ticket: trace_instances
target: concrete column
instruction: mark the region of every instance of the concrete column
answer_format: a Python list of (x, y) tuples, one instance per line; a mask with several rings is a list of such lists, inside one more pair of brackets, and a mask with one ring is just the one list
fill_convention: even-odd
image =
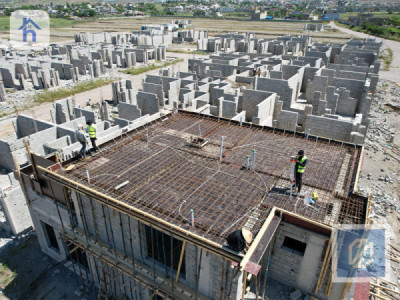
[(0, 102), (5, 101), (6, 101), (6, 90), (5, 90), (3, 82), (0, 81)]

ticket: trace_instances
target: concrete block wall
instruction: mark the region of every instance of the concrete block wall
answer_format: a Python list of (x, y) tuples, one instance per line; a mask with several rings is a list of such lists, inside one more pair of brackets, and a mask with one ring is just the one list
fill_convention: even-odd
[(345, 89), (346, 88), (338, 88), (336, 92), (338, 93), (339, 97), (338, 96), (338, 101), (336, 109), (336, 113), (342, 116), (353, 117), (355, 116), (356, 111), (358, 103), (359, 102), (355, 99), (350, 97), (350, 91)]
[(19, 183), (15, 178), (13, 173), (6, 174), (0, 174), (0, 187), (2, 192), (0, 194), (0, 213), (4, 214), (5, 220), (1, 220), (0, 225), (2, 229), (10, 232), (14, 235), (17, 235), (27, 230), (33, 226), (30, 216), (27, 204), (23, 193)]
[[(62, 225), (58, 216), (58, 210), (60, 213), (63, 224), (66, 228), (72, 228), (71, 221), (67, 208), (63, 205), (58, 204), (58, 209), (54, 202), (45, 196), (37, 193), (29, 187), (27, 187), (28, 195), (32, 205), (28, 206), (34, 227), (36, 231), (39, 244), (43, 252), (57, 261), (63, 260), (68, 254), (59, 233), (62, 229)], [(49, 242), (48, 237), (42, 222), (46, 223), (54, 228), (55, 233), (59, 247), (59, 251), (51, 246)]]
[(237, 104), (238, 103), (227, 100), (225, 100), (221, 97), (219, 100), (220, 104), (219, 105), (221, 113), (221, 114), (218, 115), (225, 118), (233, 118), (237, 113)]
[[(318, 279), (324, 258), (325, 250), (329, 238), (325, 236), (318, 234), (284, 222), (282, 222), (278, 229), (270, 267), (269, 276), (274, 279), (282, 283), (299, 289), (308, 293), (312, 293), (314, 287)], [(304, 255), (282, 245), (286, 236), (307, 244)]]
[(71, 140), (70, 136), (64, 136), (48, 143), (44, 144), (43, 145), (44, 155), (47, 155), (56, 152), (61, 151), (62, 149), (71, 145)]
[[(86, 195), (71, 191), (72, 209), (75, 213), (76, 225), (82, 232), (86, 232), (88, 239), (92, 242), (99, 240), (110, 246), (108, 249), (102, 249), (112, 256), (115, 248), (119, 253), (125, 254), (129, 260), (133, 259), (152, 272), (153, 259), (148, 257), (148, 252), (144, 225), (131, 217), (107, 207), (94, 200), (90, 200)], [(240, 295), (242, 278), (240, 274), (236, 279), (232, 278), (234, 272), (230, 267), (230, 262), (223, 259), (211, 253), (199, 249), (191, 243), (187, 243), (184, 257), (186, 274), (181, 274), (179, 282), (194, 290), (196, 286), (196, 274), (195, 255), (199, 259), (202, 252), (202, 262), (200, 271), (199, 288), (199, 293), (213, 299), (218, 298), (222, 292), (222, 298), (227, 298), (228, 289), (231, 290), (232, 299), (237, 299), (237, 295)], [(57, 206), (47, 197), (39, 195), (29, 188), (29, 199), (36, 199), (30, 209), (38, 235), (39, 243), (44, 253), (59, 261), (67, 257), (66, 247), (61, 240), (59, 232), (63, 229), (58, 217)], [(59, 245), (60, 251), (50, 247), (47, 235), (41, 222), (45, 222), (54, 228)], [(97, 274), (102, 274), (100, 269), (96, 270), (100, 265), (94, 256), (88, 255), (89, 268), (92, 276), (88, 276), (90, 280), (94, 279), (98, 284), (99, 279)], [(71, 219), (63, 202), (57, 205), (64, 225), (69, 231), (72, 227)], [(165, 266), (156, 260), (155, 267), (158, 276), (165, 274)], [(124, 293), (124, 289), (117, 285), (117, 297)], [(131, 266), (125, 259), (123, 265)], [(124, 278), (125, 283), (130, 280)], [(234, 281), (231, 288), (230, 281)], [(224, 267), (224, 276), (221, 275)]]
[(328, 77), (326, 76), (314, 76), (314, 80), (310, 81), (307, 87), (306, 94), (306, 99), (311, 102), (313, 100), (314, 94), (317, 91), (321, 93), (321, 98), (325, 98), (326, 91), (328, 86)]
[(15, 169), (15, 166), (12, 154), (12, 149), (11, 151), (10, 144), (6, 141), (4, 141), (0, 139), (0, 166), (1, 168), (5, 168), (6, 170), (11, 171)]
[(140, 109), (135, 105), (124, 103), (123, 104), (122, 102), (118, 104), (118, 114), (119, 118), (125, 119), (131, 121), (141, 117), (141, 109)]
[(143, 82), (143, 92), (147, 92), (149, 93), (156, 94), (158, 98), (160, 107), (164, 107), (165, 103), (164, 95), (165, 95), (163, 88), (164, 87), (160, 84), (156, 84), (148, 82)]
[(268, 98), (261, 102), (256, 106), (256, 115), (252, 117), (252, 122), (259, 125), (272, 127), (273, 125), (273, 116), (276, 100), (276, 94), (272, 94), (272, 95), (268, 97)]
[(19, 139), (24, 137), (35, 133), (55, 126), (51, 123), (46, 121), (34, 119), (34, 118), (20, 114), (17, 118), (15, 123), (16, 129), (17, 138)]
[(158, 112), (159, 112), (159, 102), (158, 98), (156, 94), (147, 93), (139, 91), (137, 94), (137, 105), (140, 110), (141, 110), (141, 114), (144, 115), (148, 114), (152, 115)]
[(365, 90), (368, 94), (368, 88), (366, 91), (366, 82), (361, 80), (357, 80), (340, 78), (334, 78), (333, 81), (333, 85), (337, 88), (345, 88), (350, 91), (350, 97), (355, 98), (358, 102), (362, 97)]
[(292, 86), (292, 82), (287, 80), (270, 79), (270, 78), (257, 77), (255, 80), (255, 89), (257, 90), (264, 91), (273, 92), (280, 96), (280, 99), (283, 103), (283, 109), (289, 109), (294, 95), (295, 91)]
[(76, 118), (84, 117), (86, 121), (90, 121), (89, 120), (95, 123), (96, 121), (96, 116), (94, 112), (92, 111), (90, 107), (80, 108), (79, 107), (75, 107), (74, 109), (74, 113)]
[[(258, 105), (265, 100), (275, 94), (273, 93), (264, 91), (252, 90), (244, 90), (243, 93), (243, 97), (241, 103), (241, 110), (245, 110), (246, 112), (246, 121), (251, 122), (253, 117), (261, 117), (261, 113), (259, 116), (257, 105)], [(272, 117), (272, 113), (270, 114), (264, 114), (264, 118), (267, 118)]]
[(273, 123), (274, 127), (284, 130), (287, 130), (295, 132), (298, 125), (298, 113), (296, 112), (289, 111), (285, 110), (281, 110), (279, 114), (279, 118)]
[(326, 118), (321, 116), (307, 115), (306, 122), (304, 126), (304, 130), (306, 131), (310, 128), (310, 134), (313, 135), (343, 141), (350, 141), (350, 135), (353, 130), (353, 125), (351, 121)]

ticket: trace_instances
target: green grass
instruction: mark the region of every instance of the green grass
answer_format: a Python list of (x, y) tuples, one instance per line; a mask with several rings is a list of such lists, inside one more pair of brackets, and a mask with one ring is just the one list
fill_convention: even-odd
[(131, 68), (126, 70), (120, 71), (126, 74), (134, 75), (138, 75), (146, 72), (158, 69), (172, 65), (183, 61), (183, 59), (174, 59), (176, 60), (165, 62), (160, 65), (152, 64), (148, 66), (136, 68)]
[(8, 268), (7, 264), (4, 264), (0, 266), (0, 275), (3, 275)]
[(195, 51), (197, 50), (191, 51), (182, 50), (174, 49), (170, 49), (172, 50), (167, 50), (167, 52), (176, 53), (192, 54), (203, 55), (207, 55), (210, 54), (204, 51)]
[(33, 101), (38, 104), (49, 102), (53, 102), (53, 101), (65, 98), (73, 95), (91, 90), (97, 88), (107, 85), (112, 82), (112, 80), (98, 79), (97, 80), (93, 80), (86, 82), (82, 82), (75, 86), (71, 88), (62, 88), (54, 90), (44, 90), (36, 95)]
[[(53, 28), (71, 27), (75, 25), (80, 23), (84, 23), (93, 21), (93, 19), (75, 20), (71, 20), (60, 18), (50, 18), (50, 29)], [(10, 30), (9, 21), (10, 17), (6, 16), (0, 16), (0, 31)]]
[(389, 71), (391, 66), (391, 64), (393, 60), (393, 53), (392, 49), (388, 48), (386, 50), (385, 48), (386, 54), (380, 56), (379, 58), (383, 60), (384, 65), (384, 69), (385, 71)]
[(0, 30), (9, 30), (10, 26), (9, 28), (9, 19), (11, 19), (7, 16), (1, 16), (0, 19)]
[[(372, 16), (374, 17), (385, 18), (389, 18), (392, 16), (399, 15), (399, 12), (394, 12), (391, 14), (390, 14), (387, 12), (369, 12), (374, 15)], [(343, 20), (348, 20), (350, 16), (351, 17), (358, 16), (359, 12), (348, 12), (346, 13), (340, 13), (340, 19)]]

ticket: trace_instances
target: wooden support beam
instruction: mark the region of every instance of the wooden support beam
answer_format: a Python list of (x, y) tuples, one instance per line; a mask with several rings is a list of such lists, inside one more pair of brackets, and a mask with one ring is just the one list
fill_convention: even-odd
[(328, 296), (330, 296), (333, 283), (332, 280), (332, 274), (330, 274), (328, 278), (328, 280), (325, 290), (325, 294)]
[(186, 244), (186, 241), (183, 241), (180, 257), (177, 271), (176, 278), (176, 282), (178, 282), (181, 268), (184, 255), (185, 248)]
[(28, 195), (27, 189), (24, 181), (21, 175), (20, 168), (18, 162), (14, 156), (13, 157), (14, 162), (16, 169), (16, 171), (18, 175), (20, 184), (22, 188), (25, 198), (26, 202), (28, 206), (30, 205), (30, 201)]
[(396, 285), (398, 284), (391, 281), (381, 278), (379, 278), (380, 283), (381, 282), (385, 282), (394, 286), (398, 286)]
[(76, 246), (71, 250), (69, 251), (69, 255), (70, 254), (76, 251), (79, 247), (80, 246)]
[(356, 177), (355, 179), (353, 191), (357, 191), (359, 178), (361, 170), (362, 164), (364, 158), (363, 156), (365, 155), (364, 146), (362, 146), (360, 156), (361, 159), (359, 161), (356, 173)]
[(242, 294), (241, 300), (244, 300), (245, 293), (246, 289), (247, 277), (247, 271), (244, 271), (243, 277), (243, 281)]
[(370, 296), (371, 295), (380, 299), (387, 300), (393, 300), (379, 295), (372, 292), (370, 292)]
[(366, 224), (369, 224), (370, 222), (370, 215), (371, 207), (372, 197), (372, 193), (370, 193), (368, 199), (367, 204), (366, 219)]
[(241, 262), (240, 265), (241, 270), (245, 269), (244, 268), (247, 264), (250, 258), (258, 246), (258, 244), (271, 222), (271, 221), (275, 215), (276, 207), (273, 207), (270, 212), (266, 220), (255, 238), (252, 243)]
[(386, 290), (390, 292), (395, 294), (400, 295), (400, 292), (398, 291), (396, 291), (387, 287), (384, 287), (379, 285), (380, 281), (378, 279), (378, 282), (377, 280), (378, 284), (370, 283), (370, 285), (377, 287), (379, 289)]
[(25, 143), (26, 148), (28, 153), (29, 158), (31, 162), (35, 177), (36, 180), (38, 180), (38, 174), (36, 166), (36, 164), (33, 157), (29, 147), (28, 143)]
[(332, 235), (331, 238), (330, 237), (329, 242), (326, 250), (325, 255), (322, 266), (321, 267), (321, 271), (316, 285), (314, 291), (315, 294), (317, 294), (321, 286), (323, 281), (322, 280), (325, 275), (325, 273), (326, 267), (328, 263), (328, 258), (330, 255), (332, 243)]
[(131, 289), (131, 291), (132, 293), (136, 291), (136, 289), (141, 285), (138, 283), (136, 283), (135, 287)]
[(344, 297), (349, 288), (351, 287), (352, 283), (351, 281), (347, 281), (343, 290), (342, 294), (340, 298), (341, 300), (345, 298)]
[(149, 300), (153, 299), (156, 294), (157, 294), (157, 290), (155, 290), (150, 296), (150, 297), (146, 299)]

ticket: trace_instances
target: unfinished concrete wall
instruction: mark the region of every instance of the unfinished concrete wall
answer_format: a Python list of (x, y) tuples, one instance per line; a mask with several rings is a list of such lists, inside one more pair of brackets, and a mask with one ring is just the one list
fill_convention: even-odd
[(165, 104), (164, 93), (163, 86), (160, 84), (156, 84), (147, 82), (143, 82), (143, 92), (147, 92), (150, 93), (155, 94), (157, 95), (159, 102), (159, 104), (162, 108)]
[(147, 93), (138, 91), (137, 96), (137, 105), (141, 111), (141, 114), (144, 115), (148, 114), (152, 115), (158, 112), (159, 112), (159, 102), (158, 98), (156, 94)]
[(297, 85), (298, 81), (297, 74), (288, 80), (283, 80), (258, 77), (256, 78), (255, 89), (263, 91), (273, 92), (280, 96), (280, 99), (283, 103), (283, 109), (289, 109), (293, 101), (295, 101)]
[[(254, 90), (244, 90), (241, 105), (241, 110), (245, 110), (246, 112), (246, 121), (251, 122), (253, 117), (257, 117), (257, 105), (264, 101), (265, 100), (273, 94), (273, 93), (269, 92)], [(265, 117), (266, 119), (270, 116), (266, 115)]]
[[(299, 289), (308, 293), (312, 293), (319, 276), (324, 257), (326, 244), (330, 238), (284, 222), (282, 222), (278, 229), (276, 236), (276, 240), (270, 267), (270, 277), (282, 283)], [(286, 237), (293, 239), (306, 244), (304, 253), (285, 246), (284, 242)]]
[(298, 113), (296, 112), (284, 110), (281, 110), (279, 114), (279, 118), (275, 121), (273, 123), (274, 127), (284, 130), (287, 130), (295, 132), (297, 128), (298, 124), (298, 118), (299, 120)]
[[(132, 261), (151, 273), (154, 267), (157, 273), (157, 277), (162, 279), (170, 274), (169, 270), (165, 276), (165, 265), (148, 257), (147, 240), (145, 225), (131, 217), (105, 206), (93, 199), (92, 200), (85, 195), (72, 191), (71, 196), (73, 216), (69, 215), (65, 207), (61, 203), (57, 206), (50, 200), (42, 196), (38, 196), (33, 190), (29, 189), (29, 196), (38, 200), (30, 208), (37, 230), (39, 243), (44, 253), (59, 261), (69, 257), (64, 243), (61, 239), (59, 233), (63, 228), (57, 212), (58, 208), (65, 227), (69, 232), (72, 227), (77, 227), (86, 237), (81, 236), (78, 240), (88, 241), (94, 245), (94, 241), (97, 240), (96, 245), (103, 245), (101, 256), (114, 257), (114, 251), (118, 253), (120, 267), (125, 268), (125, 266), (132, 268)], [(191, 243), (187, 243), (184, 256), (185, 268), (185, 273), (181, 275), (175, 287), (184, 286), (186, 290), (176, 295), (177, 299), (186, 299), (191, 296), (186, 291), (191, 290), (193, 296), (196, 285), (197, 266), (195, 262), (199, 260), (202, 252), (202, 263), (200, 271), (199, 286), (199, 294), (212, 298), (221, 293), (221, 286), (224, 286), (223, 298), (227, 297), (228, 290), (224, 285), (221, 275), (222, 265), (232, 282), (232, 299), (236, 299), (241, 290), (242, 275), (232, 278), (233, 270), (229, 267), (231, 263), (207, 251), (202, 251)], [(96, 286), (100, 285), (100, 279), (98, 274), (102, 274), (98, 257), (87, 255), (89, 270), (92, 276), (89, 276), (88, 280), (95, 280)], [(44, 228), (43, 223), (53, 226), (58, 242), (59, 250), (51, 246)], [(116, 283), (123, 280), (114, 278), (109, 285), (117, 284), (116, 288), (111, 291), (118, 298), (129, 294), (122, 283)], [(146, 291), (142, 291), (141, 295), (152, 295)], [(135, 296), (127, 296), (127, 299), (135, 299)], [(92, 247), (92, 251), (96, 251), (96, 247)], [(151, 283), (152, 277), (147, 275)], [(123, 279), (128, 282), (128, 277)], [(80, 271), (76, 268), (75, 273)]]
[(0, 168), (4, 168), (7, 170), (11, 171), (15, 169), (15, 166), (14, 161), (12, 156), (12, 152), (10, 146), (8, 142), (1, 140), (0, 141)]
[(0, 220), (0, 227), (7, 231), (11, 232), (13, 235), (17, 235), (28, 230), (32, 228), (33, 225), (30, 216), (27, 204), (23, 193), (19, 183), (15, 178), (13, 173), (6, 174), (0, 174), (0, 215), (3, 214), (5, 220)]
[(346, 141), (350, 141), (350, 133), (352, 132), (353, 126), (352, 122), (348, 121), (322, 117), (320, 116), (307, 115), (306, 122), (303, 129), (307, 130), (310, 129), (310, 134), (322, 137), (331, 138), (337, 140)]
[(334, 78), (333, 81), (333, 85), (338, 88), (345, 88), (350, 91), (350, 97), (354, 98), (358, 100), (361, 99), (365, 89), (365, 81), (345, 78)]
[(54, 124), (41, 120), (36, 120), (36, 119), (29, 116), (19, 114), (16, 120), (15, 126), (16, 124), (16, 130), (17, 138), (21, 138), (49, 128), (54, 127)]
[(119, 103), (118, 106), (118, 115), (120, 118), (132, 121), (141, 117), (141, 110), (135, 105), (133, 105), (125, 103)]

